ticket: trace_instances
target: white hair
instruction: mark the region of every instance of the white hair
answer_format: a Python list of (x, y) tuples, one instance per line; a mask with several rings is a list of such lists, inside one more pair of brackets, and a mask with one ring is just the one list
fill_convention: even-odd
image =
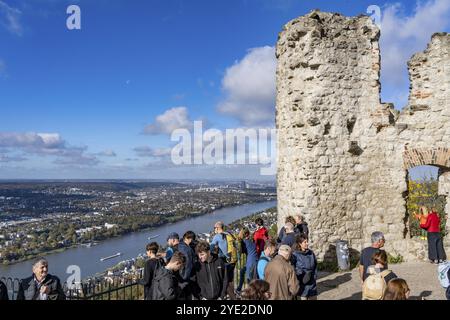
[(41, 257), (40, 257), (36, 259), (35, 259), (32, 266), (34, 267), (32, 268), (34, 268), (41, 264), (44, 264), (48, 266), (48, 262), (45, 258)]
[(382, 240), (384, 240), (384, 234), (382, 232), (376, 231), (371, 234), (371, 240), (372, 244), (374, 244), (380, 242)]
[(289, 259), (288, 258), (292, 251), (292, 248), (290, 246), (286, 245), (281, 245), (278, 250), (278, 254), (282, 256), (287, 259)]

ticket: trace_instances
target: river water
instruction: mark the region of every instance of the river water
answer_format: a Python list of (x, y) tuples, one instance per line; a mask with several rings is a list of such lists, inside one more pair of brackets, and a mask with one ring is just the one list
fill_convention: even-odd
[[(97, 273), (101, 272), (123, 260), (134, 258), (140, 254), (145, 252), (145, 247), (148, 242), (156, 241), (161, 245), (166, 245), (166, 238), (170, 232), (177, 232), (181, 237), (186, 231), (191, 230), (197, 233), (203, 233), (212, 231), (215, 221), (222, 221), (226, 224), (260, 211), (276, 206), (276, 201), (263, 202), (247, 204), (219, 209), (212, 212), (212, 213), (166, 225), (150, 230), (137, 232), (100, 242), (98, 245), (89, 248), (85, 247), (80, 247), (69, 249), (63, 252), (49, 254), (45, 256), (49, 263), (49, 273), (57, 276), (64, 282), (73, 272), (73, 266), (79, 266), (82, 280)], [(31, 275), (31, 270), (32, 260), (10, 265), (0, 265), (0, 277), (23, 278), (27, 277)], [(113, 255), (119, 252), (123, 255), (101, 262), (100, 258)], [(156, 235), (160, 236), (151, 240), (147, 238)]]

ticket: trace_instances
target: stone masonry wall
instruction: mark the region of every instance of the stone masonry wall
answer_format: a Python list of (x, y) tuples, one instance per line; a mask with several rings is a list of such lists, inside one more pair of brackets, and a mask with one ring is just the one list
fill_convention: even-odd
[[(423, 244), (410, 240), (406, 213), (407, 171), (411, 166), (426, 164), (440, 165), (444, 174), (450, 165), (449, 151), (450, 147), (450, 36), (446, 34), (435, 34), (427, 50), (414, 56), (409, 63), (411, 92), (408, 106), (399, 114), (392, 105), (380, 102), (380, 69), (379, 30), (367, 16), (349, 18), (336, 14), (314, 11), (307, 15), (290, 21), (280, 34), (277, 46), (277, 105), (276, 124), (278, 131), (278, 173), (277, 177), (279, 226), (283, 225), (286, 215), (304, 214), (310, 225), (312, 246), (320, 259), (334, 256), (334, 241), (341, 239), (349, 241), (351, 247), (359, 251), (370, 242), (370, 234), (377, 230), (385, 232), (388, 251), (401, 254), (408, 260), (423, 258)], [(442, 184), (448, 185), (449, 180), (442, 178)]]

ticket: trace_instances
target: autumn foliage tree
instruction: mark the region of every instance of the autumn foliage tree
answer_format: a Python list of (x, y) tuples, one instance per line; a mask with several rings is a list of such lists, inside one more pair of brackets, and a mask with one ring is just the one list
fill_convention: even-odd
[(432, 177), (430, 178), (425, 178), (416, 181), (412, 180), (409, 180), (408, 187), (408, 193), (407, 206), (409, 219), (410, 235), (412, 237), (416, 237), (421, 235), (421, 231), (418, 220), (414, 217), (414, 213), (419, 213), (420, 208), (424, 206), (431, 210), (431, 208), (435, 208), (441, 219), (441, 230), (442, 236), (445, 236), (445, 227), (446, 217), (445, 213), (446, 197), (438, 195), (438, 181)]

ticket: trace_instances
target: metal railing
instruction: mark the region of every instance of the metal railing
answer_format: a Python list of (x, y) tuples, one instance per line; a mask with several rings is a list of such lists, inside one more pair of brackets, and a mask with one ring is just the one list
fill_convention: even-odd
[(20, 280), (16, 278), (8, 278), (2, 277), (0, 280), (6, 285), (8, 293), (8, 296), (10, 300), (14, 300), (17, 298), (17, 294), (19, 290), (19, 288)]
[[(121, 276), (108, 276), (101, 278), (86, 280), (80, 283), (74, 283), (69, 284), (66, 282), (63, 283), (63, 290), (68, 300), (144, 300), (144, 287), (140, 282), (143, 276), (143, 268), (131, 276), (127, 277)], [(8, 295), (10, 300), (16, 300), (19, 289), (20, 280), (16, 278), (3, 278), (0, 279), (6, 286), (8, 290)], [(241, 255), (236, 264), (234, 272), (234, 287), (238, 287), (240, 276), (240, 270), (245, 264), (245, 256)], [(246, 281), (244, 281), (244, 289), (246, 285)]]
[(72, 284), (69, 288), (65, 290), (67, 299), (72, 300), (142, 300), (144, 297), (144, 286), (140, 284), (140, 278), (130, 279), (132, 278), (114, 277), (109, 277), (104, 279), (91, 281), (79, 284)]
[[(108, 278), (90, 280), (82, 283), (63, 284), (63, 290), (68, 300), (142, 300), (144, 297), (144, 287), (140, 283), (140, 278), (106, 277)], [(19, 290), (20, 280), (16, 278), (0, 278), (1, 281), (6, 285), (8, 292), (8, 296), (10, 300), (16, 300)]]

